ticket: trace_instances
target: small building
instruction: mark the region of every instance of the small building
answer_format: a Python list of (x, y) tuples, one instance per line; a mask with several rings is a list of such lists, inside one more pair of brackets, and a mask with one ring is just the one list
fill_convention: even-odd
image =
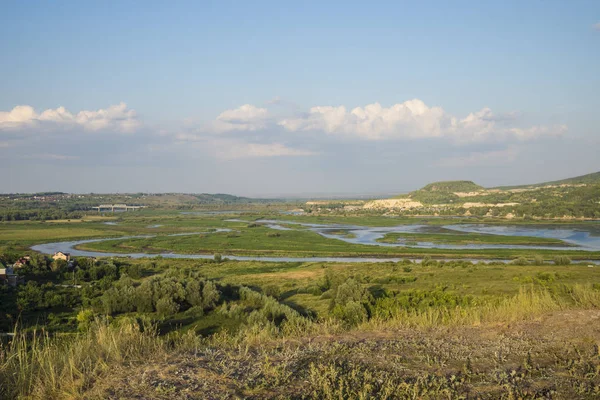
[(16, 287), (22, 280), (22, 278), (15, 274), (13, 268), (9, 267), (5, 267), (7, 268), (0, 268), (0, 284), (7, 284), (11, 286)]
[(55, 252), (52, 258), (55, 260), (63, 260), (67, 262), (68, 262), (71, 260), (70, 253), (66, 253), (59, 251), (57, 252)]
[(19, 258), (13, 265), (14, 268), (20, 268), (25, 266), (28, 265), (31, 259), (31, 257), (29, 256), (26, 256)]

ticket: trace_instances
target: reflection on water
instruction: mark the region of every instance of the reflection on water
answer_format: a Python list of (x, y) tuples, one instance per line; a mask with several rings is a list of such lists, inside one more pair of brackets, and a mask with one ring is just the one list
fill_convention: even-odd
[[(403, 240), (396, 243), (384, 243), (376, 241), (391, 233), (430, 233), (432, 227), (428, 225), (417, 224), (386, 227), (372, 227), (338, 224), (319, 224), (265, 219), (255, 221), (273, 229), (290, 229), (280, 225), (300, 225), (327, 238), (341, 240), (349, 243), (387, 247), (397, 247), (430, 248), (460, 250), (479, 249), (521, 249), (554, 250), (558, 249), (567, 250), (600, 251), (600, 236), (592, 234), (597, 232), (594, 226), (582, 228), (519, 226), (506, 226), (479, 224), (445, 225), (438, 228), (447, 232), (447, 234), (468, 233), (514, 236), (557, 239), (565, 242), (565, 246), (504, 244), (447, 244), (427, 242), (416, 242), (409, 245)], [(346, 232), (351, 235), (339, 235), (340, 231)], [(238, 219), (230, 221), (246, 222)]]

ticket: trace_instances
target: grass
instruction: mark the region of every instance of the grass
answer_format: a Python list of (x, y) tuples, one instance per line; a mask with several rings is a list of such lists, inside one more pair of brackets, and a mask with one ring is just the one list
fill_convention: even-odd
[[(25, 251), (33, 244), (58, 240), (70, 240), (138, 235), (158, 235), (154, 238), (144, 239), (118, 240), (85, 244), (82, 249), (121, 253), (134, 251), (151, 253), (166, 252), (176, 252), (184, 254), (211, 254), (293, 256), (307, 257), (318, 256), (421, 257), (425, 255), (441, 258), (487, 258), (508, 259), (528, 255), (532, 251), (527, 249), (477, 249), (461, 250), (371, 246), (345, 242), (339, 239), (329, 239), (296, 225), (288, 225), (297, 229), (290, 231), (275, 231), (264, 226), (252, 227), (247, 221), (264, 218), (278, 218), (282, 216), (249, 214), (241, 216), (246, 222), (227, 222), (228, 216), (216, 215), (185, 215), (175, 212), (144, 211), (134, 213), (124, 213), (111, 219), (117, 225), (108, 225), (99, 220), (79, 222), (12, 222), (0, 224), (0, 249), (9, 248)], [(443, 231), (442, 224), (461, 223), (458, 219), (401, 217), (395, 218), (376, 216), (286, 216), (284, 220), (309, 223), (338, 223), (354, 225), (389, 226), (418, 223), (427, 225), (431, 231), (426, 234), (389, 234), (383, 241), (392, 242), (401, 237), (410, 241), (426, 240), (446, 244), (481, 243), (557, 245), (557, 250), (539, 251), (547, 260), (558, 254), (567, 254), (574, 259), (600, 259), (600, 252), (587, 252), (575, 250), (561, 252), (558, 240), (491, 235), (455, 234), (451, 236), (436, 234)], [(229, 228), (234, 232), (173, 237), (167, 235), (182, 233), (206, 232), (218, 228)], [(339, 230), (340, 238), (352, 236), (345, 231)]]
[(166, 342), (160, 339), (153, 330), (142, 330), (133, 323), (111, 326), (105, 323), (98, 323), (85, 334), (76, 336), (52, 337), (43, 331), (30, 334), (16, 334), (15, 338), (6, 346), (0, 348), (0, 380), (3, 384), (0, 393), (0, 397), (12, 398), (28, 396), (41, 399), (52, 398), (73, 398), (92, 384), (95, 378), (115, 364), (139, 360), (165, 349)]
[(559, 239), (521, 236), (508, 236), (502, 235), (480, 234), (458, 233), (455, 231), (451, 233), (388, 233), (382, 238), (376, 241), (386, 243), (413, 242), (426, 242), (436, 244), (467, 245), (491, 244), (504, 245), (542, 246), (570, 247), (571, 245)]
[[(583, 265), (532, 265), (525, 259), (513, 264), (478, 264), (462, 261), (440, 262), (427, 258), (422, 262), (351, 263), (230, 261), (214, 262), (162, 259), (114, 259), (126, 271), (137, 263), (142, 271), (134, 285), (157, 275), (193, 271), (217, 283), (227, 295), (217, 307), (197, 313), (184, 308), (161, 318), (156, 313), (126, 312), (106, 317), (95, 311), (98, 319), (89, 330), (77, 332), (76, 314), (83, 308), (98, 310), (97, 296), (64, 309), (45, 308), (22, 316), (23, 325), (17, 327), (15, 339), (3, 341), (0, 350), (0, 398), (181, 398), (188, 396), (203, 398), (455, 398), (459, 397), (518, 398), (592, 398), (600, 393), (600, 360), (594, 347), (600, 340), (593, 327), (600, 315), (600, 268)], [(547, 262), (554, 254), (567, 254), (574, 258), (600, 254), (576, 252), (516, 250), (450, 251), (435, 249), (407, 249), (357, 245), (321, 236), (309, 230), (277, 231), (247, 222), (262, 216), (245, 215), (246, 222), (225, 221), (229, 217), (150, 213), (139, 212), (112, 219), (118, 225), (106, 225), (102, 221), (41, 223), (25, 222), (0, 224), (0, 246), (23, 246), (44, 241), (143, 234), (158, 235), (149, 239), (116, 240), (85, 245), (106, 251), (126, 251), (279, 255), (460, 256), (545, 258)], [(369, 316), (350, 324), (336, 307), (342, 283), (355, 282), (367, 305), (360, 309)], [(465, 234), (445, 235), (437, 221), (419, 238), (433, 240), (527, 243), (538, 239)], [(331, 218), (289, 217), (301, 221), (381, 224), (382, 217)], [(83, 291), (101, 296), (112, 281), (84, 283)], [(61, 328), (50, 324), (42, 330), (34, 320), (49, 321), (51, 317)], [(62, 288), (53, 294), (76, 293), (81, 289)], [(55, 284), (70, 283), (71, 274), (64, 275)], [(185, 237), (169, 234), (203, 232)], [(232, 231), (215, 233), (216, 228), (228, 228)], [(546, 321), (536, 328), (536, 320)], [(396, 225), (399, 219), (387, 218)], [(401, 219), (414, 224), (415, 219)]]
[[(441, 258), (489, 258), (508, 259), (531, 254), (531, 249), (471, 249), (465, 250), (412, 248), (408, 247), (385, 247), (350, 243), (337, 239), (324, 237), (307, 229), (279, 231), (260, 225), (253, 225), (246, 222), (230, 222), (214, 218), (188, 218), (183, 220), (165, 222), (165, 226), (152, 230), (138, 225), (138, 233), (159, 235), (153, 238), (139, 239), (115, 240), (85, 244), (78, 247), (85, 250), (121, 253), (136, 252), (158, 253), (165, 252), (174, 252), (182, 254), (210, 254), (219, 253), (233, 255), (294, 256), (298, 257), (327, 256), (420, 257), (427, 254)], [(457, 234), (450, 236), (445, 235), (423, 234), (429, 236), (413, 237), (438, 240), (455, 241), (459, 243), (463, 240), (470, 242), (510, 244), (556, 245), (558, 250), (542, 250), (538, 251), (548, 259), (558, 254), (567, 254), (575, 259), (589, 259), (600, 258), (600, 252), (572, 250), (561, 252), (559, 244), (565, 244), (559, 240), (493, 235)], [(228, 232), (174, 237), (166, 235), (167, 231), (172, 233), (205, 229), (210, 228), (226, 227), (234, 231)], [(131, 229), (131, 225), (122, 225), (119, 229)], [(434, 225), (437, 230), (442, 229)]]
[[(305, 324), (301, 329), (274, 332), (251, 326), (235, 335), (220, 334), (206, 340), (189, 333), (162, 338), (152, 329), (128, 320), (116, 325), (99, 321), (86, 332), (72, 336), (51, 337), (44, 333), (31, 335), (17, 334), (13, 341), (0, 349), (0, 395), (9, 398), (30, 398), (43, 399), (93, 397), (98, 398), (117, 397), (170, 398), (192, 392), (201, 397), (225, 398), (233, 394), (247, 398), (432, 398), (486, 394), (495, 398), (544, 398), (551, 392), (560, 397), (577, 398), (592, 398), (600, 392), (600, 357), (597, 347), (583, 338), (594, 331), (585, 326), (588, 319), (599, 315), (574, 311), (600, 307), (600, 293), (588, 286), (575, 286), (557, 296), (547, 289), (522, 288), (519, 293), (496, 304), (454, 308), (436, 312), (431, 309), (403, 314), (386, 321), (373, 320), (347, 332), (332, 321)], [(547, 331), (566, 324), (582, 337), (549, 336)], [(515, 332), (528, 332), (505, 336), (490, 327), (499, 324), (516, 323)], [(541, 329), (526, 321), (547, 315)], [(194, 382), (211, 382), (201, 386)]]
[[(573, 258), (600, 258), (600, 252), (509, 250), (475, 250), (409, 249), (359, 245), (326, 238), (308, 230), (278, 231), (250, 223), (266, 215), (246, 213), (242, 222), (227, 221), (224, 215), (183, 215), (176, 211), (147, 210), (110, 217), (116, 225), (104, 225), (104, 218), (91, 221), (15, 222), (0, 224), (0, 247), (25, 250), (32, 244), (51, 241), (147, 234), (157, 235), (149, 239), (114, 240), (87, 244), (87, 248), (121, 252), (129, 251), (269, 255), (312, 255), (425, 257), (423, 262), (345, 263), (175, 260), (162, 258), (135, 260), (117, 257), (111, 260), (122, 275), (140, 268), (130, 287), (135, 290), (146, 280), (163, 277), (175, 287), (189, 283), (190, 271), (212, 281), (221, 292), (218, 303), (206, 309), (178, 308), (172, 314), (158, 315), (158, 309), (141, 313), (140, 308), (103, 315), (102, 296), (122, 282), (116, 277), (81, 282), (82, 288), (55, 286), (46, 301), (73, 295), (73, 303), (60, 309), (50, 306), (23, 312), (13, 338), (0, 338), (0, 398), (56, 399), (63, 398), (293, 398), (339, 399), (344, 398), (598, 398), (600, 394), (600, 335), (596, 328), (600, 313), (600, 267), (548, 264), (555, 254), (567, 254)], [(385, 226), (420, 222), (432, 228), (417, 239), (449, 243), (551, 243), (545, 239), (466, 234), (444, 235), (442, 224), (461, 222), (456, 219), (393, 218), (364, 215), (356, 216), (285, 216), (288, 221)], [(479, 264), (463, 261), (437, 262), (430, 257), (526, 258), (510, 264)], [(31, 278), (58, 285), (74, 283), (75, 272)], [(79, 311), (91, 312), (96, 318), (89, 329), (77, 324)], [(1, 288), (0, 297), (14, 301), (26, 291)], [(349, 319), (347, 309), (366, 317)], [(216, 228), (230, 228), (230, 232), (214, 233)], [(170, 234), (204, 232), (185, 237)], [(174, 275), (188, 279), (173, 284)]]
[(328, 263), (279, 263), (237, 262), (231, 261), (203, 268), (204, 275), (223, 283), (240, 284), (261, 288), (276, 286), (281, 293), (285, 294), (285, 301), (291, 302), (320, 316), (327, 316), (330, 299), (321, 298), (321, 290), (310, 294), (310, 289), (323, 284), (328, 269), (338, 276), (355, 277), (366, 287), (380, 288), (389, 291), (400, 291), (415, 290), (427, 291), (440, 289), (461, 296), (474, 296), (482, 302), (490, 301), (495, 302), (508, 296), (516, 296), (524, 285), (538, 284), (543, 286), (554, 285), (584, 285), (590, 282), (600, 283), (600, 267), (575, 266), (471, 265), (442, 264), (429, 265), (409, 264), (410, 272), (405, 272), (403, 268), (408, 266), (398, 263)]

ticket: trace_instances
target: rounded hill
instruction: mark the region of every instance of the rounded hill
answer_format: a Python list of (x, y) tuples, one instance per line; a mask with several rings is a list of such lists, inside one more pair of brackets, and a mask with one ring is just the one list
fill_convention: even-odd
[(438, 182), (430, 183), (421, 189), (421, 191), (436, 192), (469, 192), (483, 190), (484, 188), (478, 185), (471, 181), (442, 181)]

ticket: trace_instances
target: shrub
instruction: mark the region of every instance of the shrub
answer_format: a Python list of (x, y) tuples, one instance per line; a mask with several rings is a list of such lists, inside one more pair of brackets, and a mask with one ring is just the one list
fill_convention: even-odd
[(158, 300), (156, 304), (156, 310), (158, 314), (162, 317), (170, 316), (176, 313), (179, 309), (179, 305), (170, 298), (166, 297)]
[(297, 291), (300, 293), (305, 293), (310, 294), (314, 296), (321, 296), (323, 292), (321, 287), (317, 285), (309, 285), (309, 286), (302, 288)]
[(571, 260), (568, 256), (562, 255), (558, 255), (560, 256), (555, 256), (553, 259), (554, 264), (557, 265), (567, 265), (571, 264)]
[(344, 282), (345, 277), (341, 274), (334, 271), (330, 268), (326, 268), (325, 273), (323, 287), (325, 291), (332, 289), (336, 289), (340, 284)]
[(515, 259), (510, 262), (511, 265), (516, 265), (525, 266), (529, 265), (529, 261), (524, 257), (520, 257), (516, 259)]
[(263, 291), (265, 295), (273, 297), (273, 298), (277, 299), (280, 297), (281, 293), (281, 291), (278, 286), (274, 285), (266, 285), (268, 286), (264, 287)]
[(210, 281), (206, 281), (203, 288), (202, 292), (203, 304), (202, 304), (204, 308), (214, 308), (217, 303), (219, 299), (221, 294), (218, 290), (214, 282)]
[(334, 305), (344, 305), (351, 301), (361, 302), (366, 299), (368, 295), (367, 291), (353, 278), (349, 278), (342, 284), (337, 288), (336, 295), (334, 299)]
[(94, 320), (94, 312), (89, 309), (85, 309), (87, 310), (83, 310), (78, 313), (76, 319), (78, 323), (78, 329), (83, 332), (87, 331), (93, 322)]
[(134, 264), (127, 267), (127, 275), (134, 279), (140, 279), (142, 276), (142, 272), (139, 264)]
[(152, 281), (144, 281), (141, 285), (136, 288), (135, 295), (134, 303), (138, 312), (154, 312), (153, 299)]
[(539, 266), (544, 265), (544, 258), (540, 255), (535, 255), (532, 262), (530, 263), (533, 265)]
[(354, 326), (366, 320), (368, 316), (367, 312), (365, 308), (361, 303), (357, 301), (352, 300), (343, 305), (339, 304), (334, 307), (332, 311), (332, 315), (336, 318), (339, 319), (345, 323), (350, 326)]

